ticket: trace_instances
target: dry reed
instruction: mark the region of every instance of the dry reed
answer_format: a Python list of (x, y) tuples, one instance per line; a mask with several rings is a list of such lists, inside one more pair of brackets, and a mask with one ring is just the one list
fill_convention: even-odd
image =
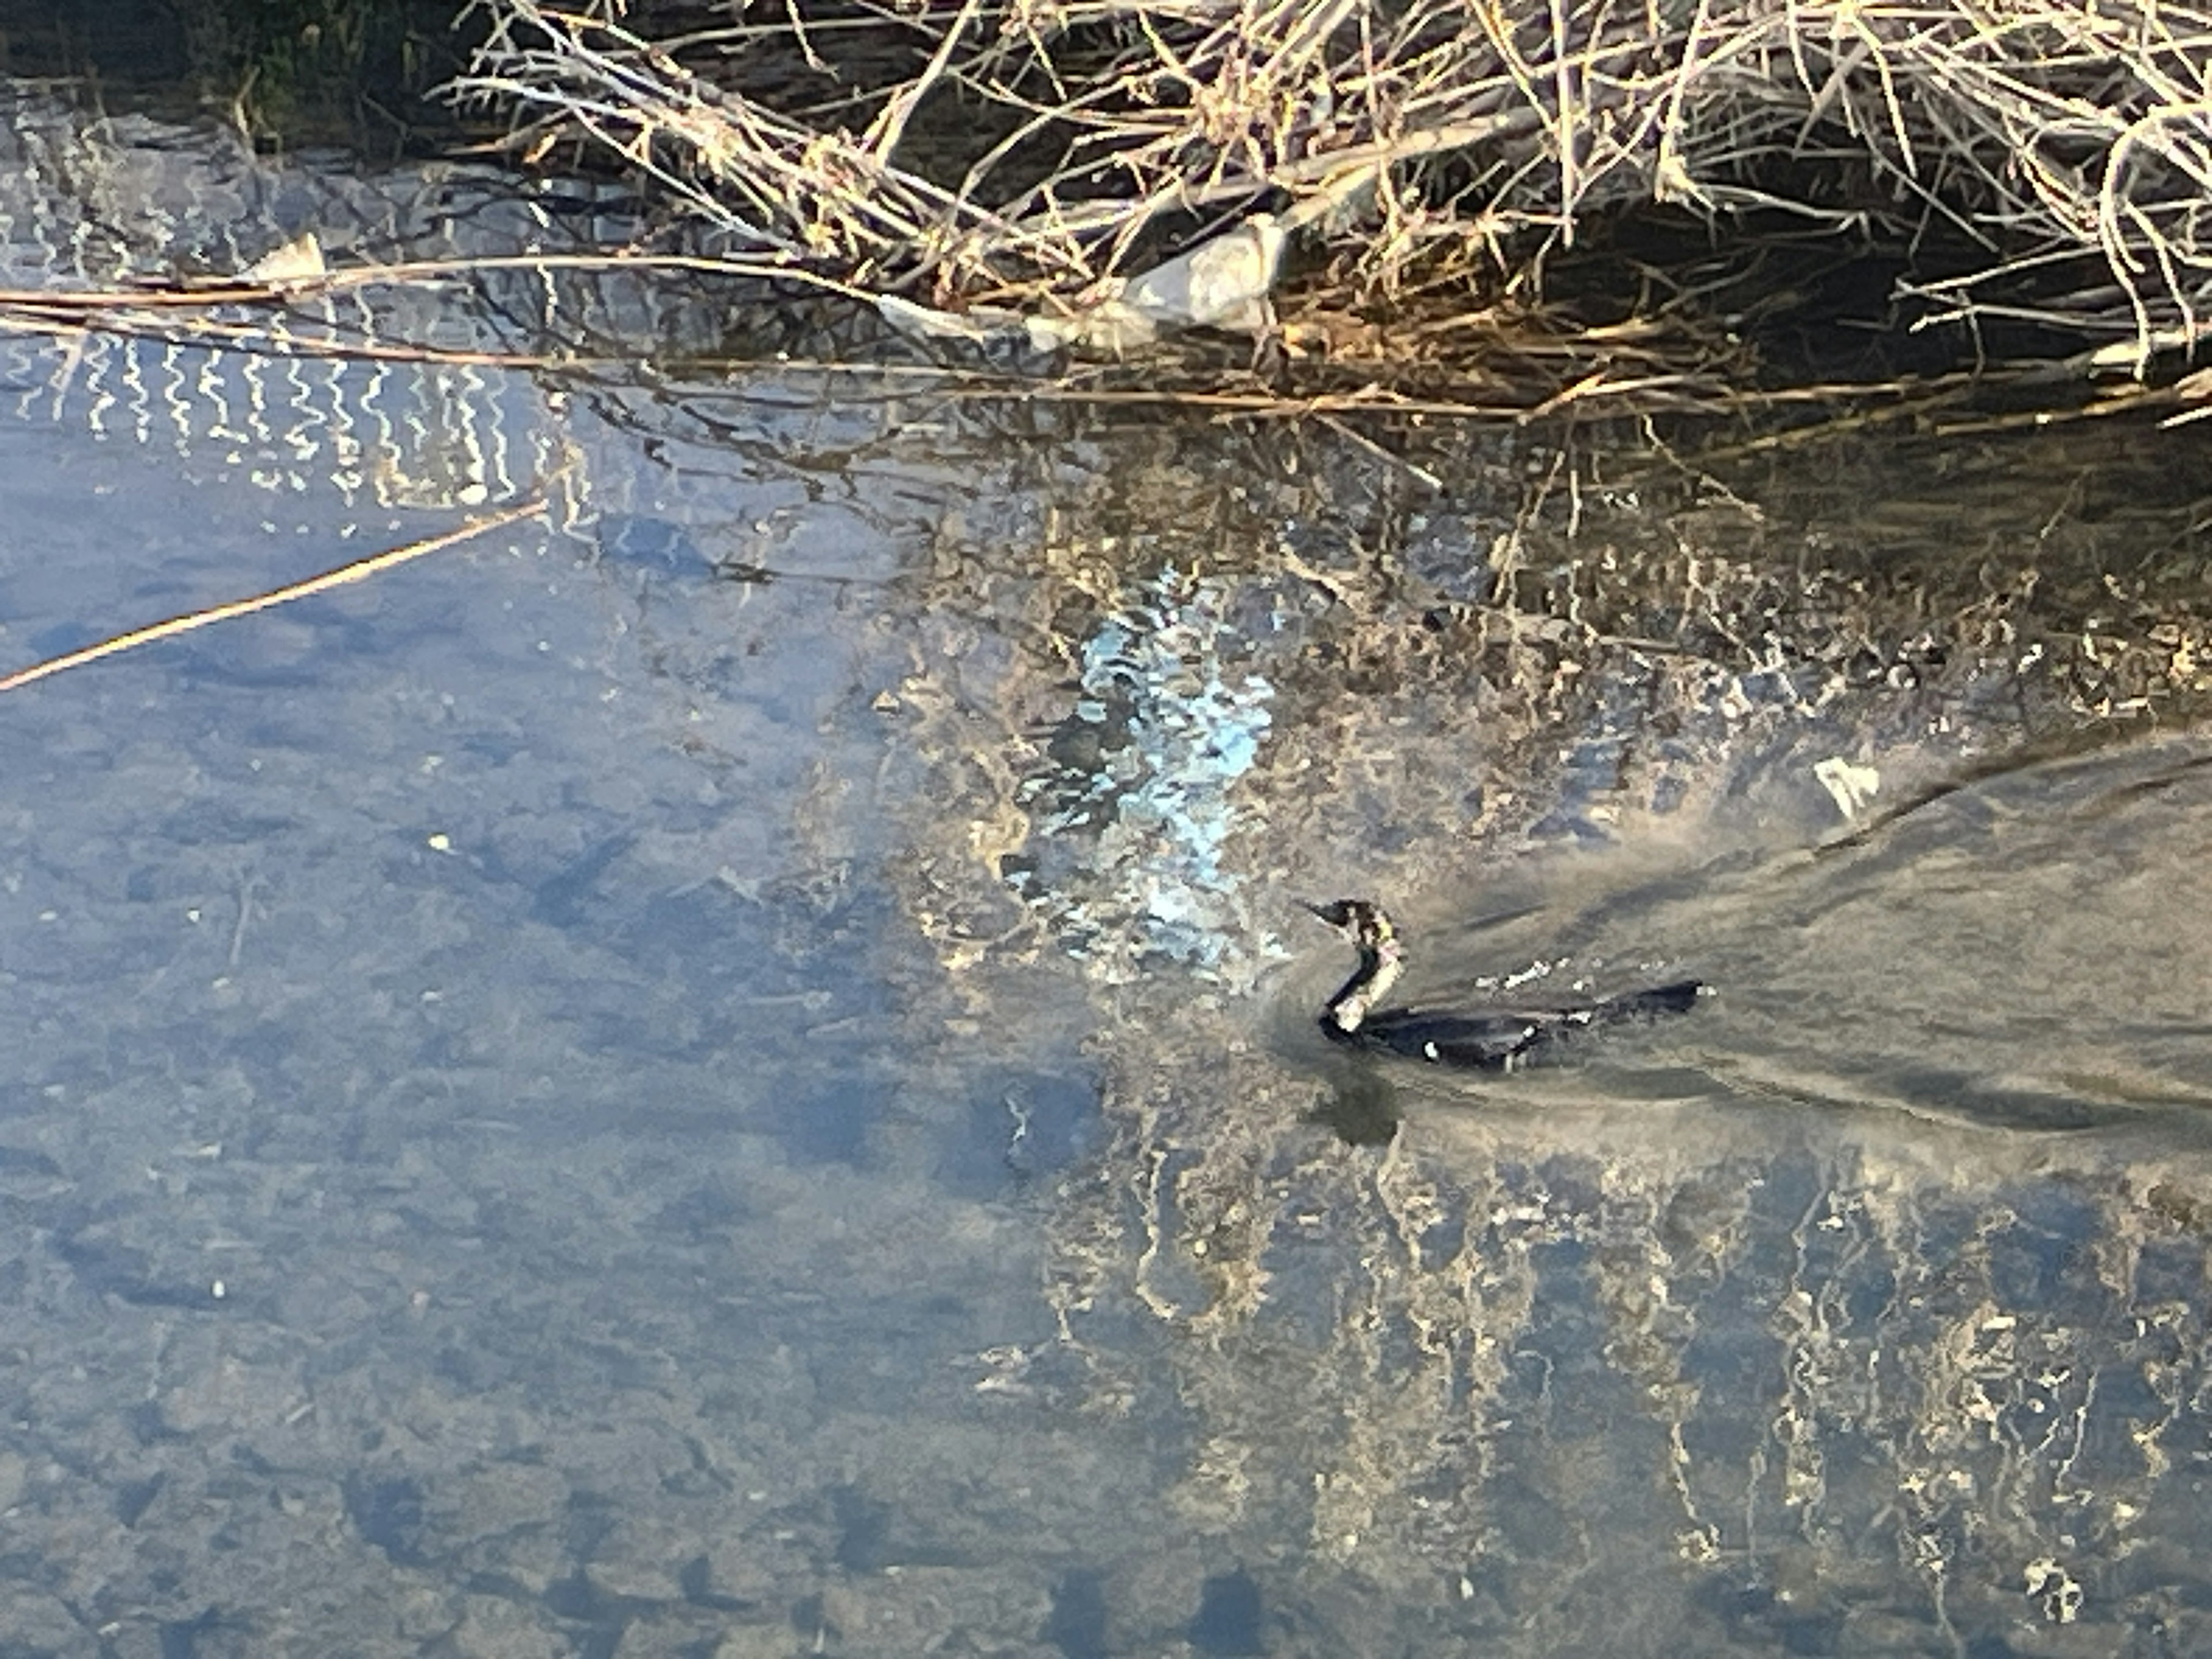
[(1598, 216), (1668, 203), (1712, 217), (1791, 222), (1849, 257), (1873, 246), (1918, 257), (1899, 289), (1912, 320), (2026, 321), (2070, 342), (2084, 364), (2142, 369), (2157, 354), (2193, 348), (2212, 297), (2212, 10), (2138, 0), (1865, 4), (1857, 0), (1563, 0), (1508, 9), (1491, 0), (1019, 0), (638, 9), (603, 0), (564, 11), (530, 0), (477, 0), (489, 35), (458, 94), (508, 108), (518, 147), (538, 153), (574, 135), (620, 156), (744, 253), (947, 312), (1011, 304), (1032, 315), (1081, 314), (1133, 276), (1261, 213), (1317, 243), (1340, 309), (1401, 316), (1410, 289), (1425, 291), (1426, 316), (1532, 289), (1543, 270)]

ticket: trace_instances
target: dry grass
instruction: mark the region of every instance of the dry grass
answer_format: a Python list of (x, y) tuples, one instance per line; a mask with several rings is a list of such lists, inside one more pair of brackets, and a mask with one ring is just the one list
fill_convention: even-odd
[(1753, 213), (1827, 237), (1844, 258), (1875, 246), (1910, 256), (1941, 244), (1948, 262), (1905, 280), (1916, 318), (2033, 322), (2073, 341), (2087, 363), (2143, 368), (2155, 355), (2192, 349), (2212, 295), (2212, 11), (2142, 0), (1792, 3), (1774, 0), (1565, 0), (1505, 9), (1491, 0), (1191, 0), (735, 6), (635, 15), (618, 0), (559, 11), (533, 0), (478, 0), (490, 32), (459, 93), (507, 106), (526, 150), (579, 135), (623, 157), (749, 254), (948, 311), (1001, 304), (1064, 316), (1113, 294), (1115, 283), (1262, 212), (1325, 248), (1331, 311), (1345, 317), (1451, 316), (1484, 300), (1531, 295), (1547, 265), (1598, 216), (1640, 204), (1673, 204), (1724, 221)]

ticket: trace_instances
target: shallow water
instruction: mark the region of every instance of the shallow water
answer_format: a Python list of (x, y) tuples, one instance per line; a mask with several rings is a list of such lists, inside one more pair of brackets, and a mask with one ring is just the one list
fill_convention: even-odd
[[(60, 1653), (2191, 1653), (2204, 1647), (2208, 1023), (2197, 539), (2184, 446), (2151, 434), (1839, 445), (1683, 482), (1634, 447), (1547, 433), (1443, 441), (1444, 499), (1334, 438), (935, 398), (926, 377), (549, 378), (483, 366), (272, 357), (188, 342), (27, 335), (0, 353), (0, 645), (10, 665), (307, 574), (544, 489), (549, 514), (381, 578), (0, 696), (0, 1159), (9, 1413), (0, 1438), (0, 1622), (14, 1650)], [(496, 179), (284, 168), (144, 122), (102, 130), (21, 91), (6, 221), (9, 282), (105, 280), (200, 248), (240, 264), (312, 222), (337, 248), (480, 249), (544, 229)], [(1373, 891), (1408, 926), (1413, 996), (1572, 994), (1694, 972), (1717, 993), (1687, 1018), (1503, 1080), (1349, 1064), (1311, 1026), (1343, 951), (1294, 901)], [(514, 348), (576, 327), (699, 350), (722, 325), (714, 296), (517, 283), (348, 299), (292, 325)]]

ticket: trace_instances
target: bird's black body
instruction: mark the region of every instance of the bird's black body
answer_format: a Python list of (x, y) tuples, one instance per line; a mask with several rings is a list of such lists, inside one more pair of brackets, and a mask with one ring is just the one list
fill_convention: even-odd
[(1396, 928), (1386, 914), (1367, 900), (1341, 900), (1326, 907), (1314, 907), (1316, 915), (1351, 934), (1361, 951), (1359, 967), (1325, 1006), (1318, 1022), (1329, 1039), (1342, 1045), (1450, 1066), (1504, 1072), (1538, 1060), (1560, 1043), (1593, 1029), (1689, 1011), (1705, 990), (1700, 981), (1686, 980), (1575, 1006), (1527, 1008), (1500, 1006), (1468, 1012), (1435, 1012), (1411, 1006), (1375, 1007), (1403, 973), (1406, 957)]

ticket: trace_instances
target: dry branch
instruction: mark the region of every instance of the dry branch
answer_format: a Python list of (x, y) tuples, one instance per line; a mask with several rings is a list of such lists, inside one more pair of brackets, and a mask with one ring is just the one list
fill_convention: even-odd
[(59, 656), (46, 659), (0, 678), (0, 693), (10, 692), (53, 675), (220, 623), (258, 612), (366, 580), (484, 533), (543, 514), (547, 502), (540, 496), (470, 521), (455, 529), (360, 559), (313, 577), (246, 598), (137, 628)]
[(561, 11), (532, 0), (479, 0), (490, 34), (459, 94), (504, 104), (531, 139), (571, 131), (617, 153), (736, 243), (866, 289), (955, 309), (991, 301), (1066, 311), (1253, 213), (1317, 229), (1369, 292), (1395, 291), (1409, 264), (1454, 247), (1470, 267), (1504, 249), (1526, 270), (1598, 212), (1668, 200), (1714, 215), (1784, 210), (1858, 250), (1869, 239), (1911, 250), (1940, 230), (1977, 260), (1907, 282), (1927, 315), (2026, 319), (2105, 343), (2139, 368), (2156, 350), (2194, 345), (2212, 301), (2212, 9), (2124, 0), (2088, 8), (2067, 0), (1863, 4), (1863, 0), (1550, 0), (1541, 8), (1479, 0), (1173, 0), (1169, 3), (923, 0), (902, 7), (732, 8), (739, 22), (655, 43), (615, 0)]

